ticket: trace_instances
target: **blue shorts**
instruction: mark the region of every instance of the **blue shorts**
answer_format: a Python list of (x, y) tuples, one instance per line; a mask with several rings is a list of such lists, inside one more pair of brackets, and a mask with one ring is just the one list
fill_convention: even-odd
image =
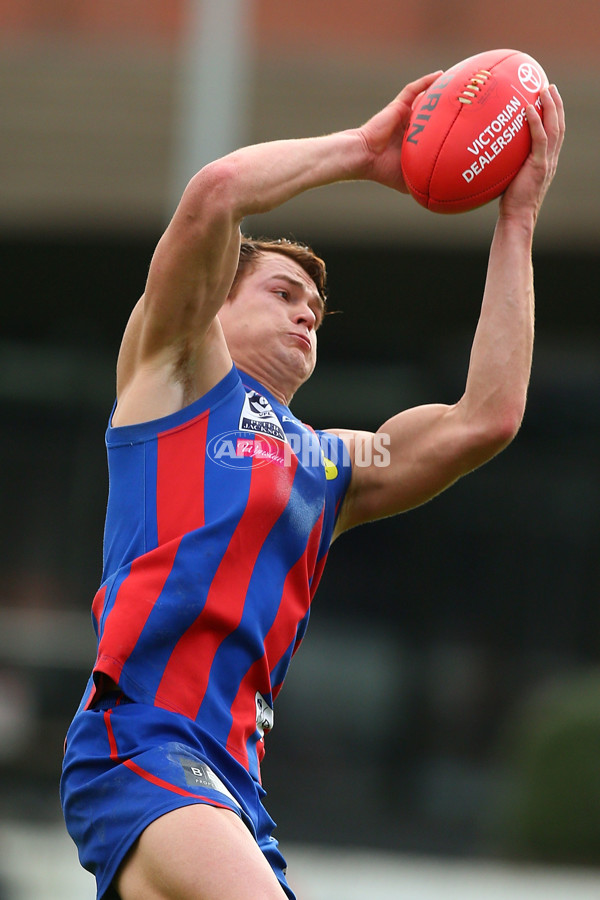
[(111, 886), (116, 873), (127, 852), (146, 827), (157, 818), (179, 807), (199, 803), (227, 808), (239, 815), (250, 831), (273, 870), (288, 898), (296, 900), (285, 878), (286, 863), (272, 835), (275, 824), (261, 803), (266, 792), (225, 749), (186, 717), (156, 707), (131, 702), (120, 693), (106, 694), (92, 709), (77, 714), (68, 731), (61, 783), (61, 801), (67, 828), (77, 847), (81, 864), (96, 876), (98, 900), (116, 900), (118, 895)]

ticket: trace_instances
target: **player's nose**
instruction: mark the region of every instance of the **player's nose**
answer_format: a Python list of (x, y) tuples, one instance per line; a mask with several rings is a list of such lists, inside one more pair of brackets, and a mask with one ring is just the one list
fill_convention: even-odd
[(306, 324), (311, 329), (315, 327), (317, 319), (316, 314), (308, 303), (303, 303), (299, 309), (296, 312), (294, 316), (294, 321), (300, 324)]

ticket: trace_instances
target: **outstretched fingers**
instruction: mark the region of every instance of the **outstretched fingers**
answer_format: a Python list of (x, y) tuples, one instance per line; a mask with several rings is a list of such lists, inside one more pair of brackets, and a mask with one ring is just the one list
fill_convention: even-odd
[(506, 215), (531, 209), (536, 217), (546, 193), (555, 175), (565, 132), (565, 119), (563, 102), (557, 89), (554, 85), (543, 90), (540, 95), (542, 108), (541, 112), (533, 105), (527, 106), (527, 116), (532, 142), (531, 153), (521, 169), (507, 189), (500, 202), (500, 208)]
[(400, 154), (403, 135), (409, 120), (412, 107), (415, 101), (435, 80), (442, 72), (432, 72), (406, 85), (396, 97), (370, 119), (358, 131), (364, 143), (366, 154), (365, 172), (367, 178), (403, 192), (407, 191), (401, 172)]
[(565, 121), (563, 101), (556, 87), (553, 85), (541, 92), (540, 98), (542, 106), (543, 118), (535, 107), (531, 105), (527, 109), (527, 116), (532, 138), (532, 151), (536, 161), (549, 163), (551, 169), (555, 169), (565, 134)]
[(411, 109), (419, 95), (426, 91), (443, 72), (443, 70), (439, 70), (423, 76), (416, 80), (407, 84), (400, 92), (394, 100), (407, 106)]
[(566, 127), (564, 105), (561, 97), (556, 85), (551, 85), (542, 99), (544, 114), (544, 125), (548, 139), (548, 145), (547, 150), (553, 173), (555, 170), (564, 139)]
[(528, 107), (528, 118), (532, 139), (532, 163), (544, 171), (544, 180), (547, 187), (555, 175), (565, 132), (565, 118), (562, 100), (556, 86), (553, 85), (541, 92), (542, 115)]
[[(541, 113), (532, 102), (526, 108), (527, 121), (529, 126), (531, 138), (531, 146), (530, 161), (537, 167), (544, 167), (546, 162), (548, 139), (547, 133), (542, 118)], [(543, 108), (546, 113), (548, 110), (548, 104), (544, 102), (542, 91), (541, 97)]]

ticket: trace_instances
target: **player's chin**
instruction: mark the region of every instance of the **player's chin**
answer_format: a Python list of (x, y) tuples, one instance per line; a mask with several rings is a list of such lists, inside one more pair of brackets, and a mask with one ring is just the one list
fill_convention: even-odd
[(295, 370), (302, 384), (306, 382), (314, 372), (316, 365), (316, 354), (313, 350), (312, 352), (303, 354), (300, 358), (295, 360)]
[(293, 347), (288, 346), (278, 356), (278, 364), (281, 368), (281, 374), (285, 377), (291, 377), (299, 385), (305, 382), (310, 377), (314, 370), (316, 365), (316, 355), (314, 349), (304, 349), (299, 346)]
[(301, 360), (301, 365), (309, 366), (312, 372), (316, 363), (316, 342), (293, 336), (290, 347), (292, 357)]

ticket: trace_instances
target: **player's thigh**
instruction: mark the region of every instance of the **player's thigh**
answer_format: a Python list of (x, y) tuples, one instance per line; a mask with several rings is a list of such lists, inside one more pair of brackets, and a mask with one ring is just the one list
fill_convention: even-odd
[(285, 894), (276, 877), (252, 836), (240, 818), (233, 812), (204, 804), (196, 804), (174, 810), (157, 819), (146, 828), (126, 858), (115, 879), (115, 886), (122, 900), (258, 900), (284, 900)]

